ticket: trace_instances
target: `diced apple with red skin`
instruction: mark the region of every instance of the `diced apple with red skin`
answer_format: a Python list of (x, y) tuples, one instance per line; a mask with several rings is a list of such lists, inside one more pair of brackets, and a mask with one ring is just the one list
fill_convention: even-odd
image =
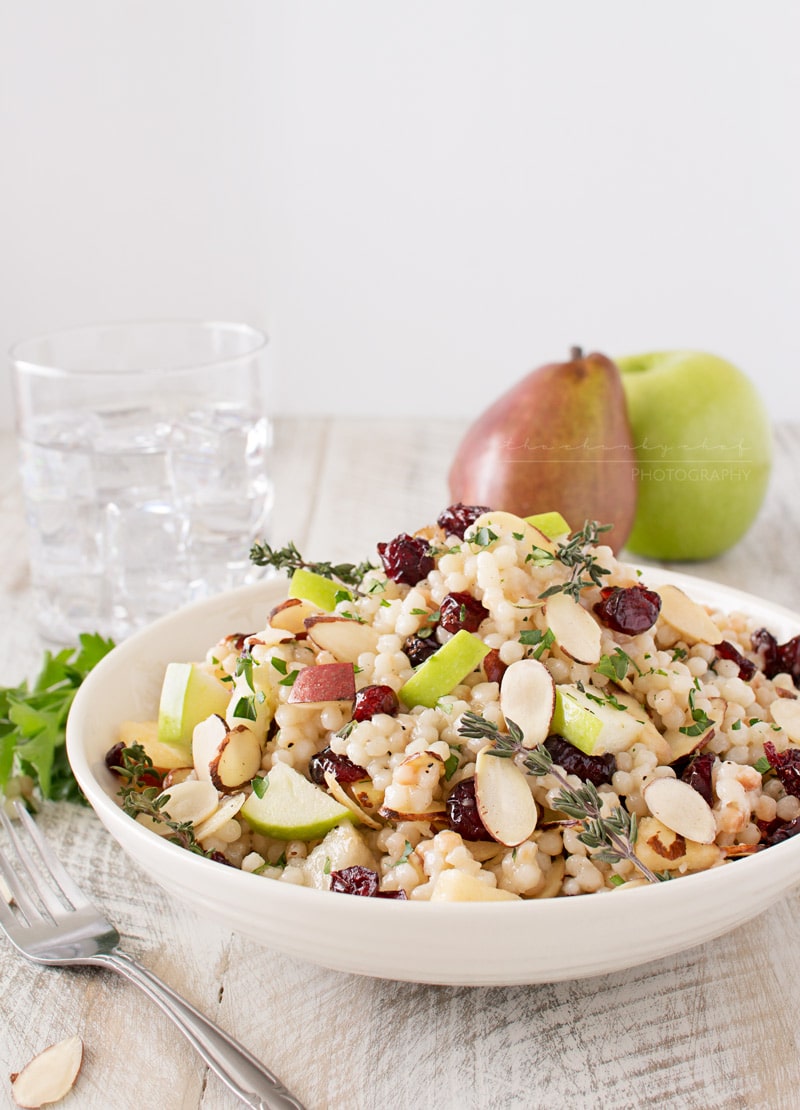
[(321, 650), (328, 651), (337, 659), (345, 662), (356, 663), (360, 655), (376, 651), (378, 635), (373, 626), (351, 618), (332, 615), (320, 615), (306, 618), (304, 623), (309, 639)]
[(330, 702), (354, 701), (356, 693), (354, 668), (351, 662), (336, 662), (310, 665), (300, 669), (288, 695), (288, 702), (295, 704), (320, 704)]
[(531, 749), (543, 742), (549, 734), (555, 703), (555, 684), (549, 671), (540, 661), (533, 659), (523, 659), (510, 664), (503, 675), (500, 691), (500, 707), (506, 722), (513, 721), (522, 731), (524, 746)]

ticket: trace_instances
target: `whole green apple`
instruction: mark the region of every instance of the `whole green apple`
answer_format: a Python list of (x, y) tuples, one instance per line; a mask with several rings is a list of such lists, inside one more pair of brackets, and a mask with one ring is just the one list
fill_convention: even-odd
[(638, 500), (634, 523), (626, 545), (630, 551), (646, 557), (667, 560), (702, 560), (718, 556), (741, 539), (754, 521), (765, 495), (771, 466), (772, 442), (770, 422), (761, 398), (751, 381), (734, 365), (709, 353), (671, 350), (617, 359), (627, 400), (637, 459)]

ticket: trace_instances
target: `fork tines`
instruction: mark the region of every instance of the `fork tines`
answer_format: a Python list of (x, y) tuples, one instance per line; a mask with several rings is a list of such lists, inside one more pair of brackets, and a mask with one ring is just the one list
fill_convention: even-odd
[[(19, 799), (13, 805), (19, 820), (14, 822), (0, 805), (0, 821), (7, 835), (11, 852), (0, 851), (0, 872), (12, 896), (0, 904), (0, 922), (9, 923), (7, 914), (21, 917), (28, 926), (43, 922), (55, 922), (66, 914), (89, 905), (86, 898), (61, 865), (39, 831), (33, 818)], [(12, 912), (11, 905), (16, 907), (17, 915)]]

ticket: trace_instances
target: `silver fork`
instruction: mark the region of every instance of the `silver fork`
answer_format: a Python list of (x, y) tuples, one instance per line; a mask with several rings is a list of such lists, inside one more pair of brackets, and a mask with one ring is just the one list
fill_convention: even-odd
[(0, 925), (14, 946), (31, 961), (50, 966), (88, 965), (112, 969), (139, 986), (178, 1026), (206, 1063), (245, 1104), (255, 1110), (304, 1110), (300, 1102), (251, 1054), (153, 974), (120, 949), (120, 933), (86, 897), (64, 869), (23, 805), (18, 801), (14, 804), (20, 822), (17, 829), (0, 804), (0, 819), (15, 852), (15, 864), (0, 850), (0, 870), (12, 895), (11, 904), (0, 893)]

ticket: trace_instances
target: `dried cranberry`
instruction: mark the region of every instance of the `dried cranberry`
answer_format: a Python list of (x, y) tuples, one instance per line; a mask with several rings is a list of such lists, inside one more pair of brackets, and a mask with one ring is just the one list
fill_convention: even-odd
[(438, 650), (441, 645), (433, 634), (422, 636), (418, 634), (408, 638), (404, 643), (403, 650), (413, 667), (417, 667)]
[(592, 782), (596, 786), (610, 782), (611, 777), (616, 770), (616, 760), (610, 753), (599, 756), (591, 756), (584, 753), (559, 735), (554, 734), (545, 741), (545, 746), (555, 763), (562, 767), (569, 774), (573, 774), (586, 781)]
[(379, 891), (373, 896), (377, 898), (400, 900), (407, 900), (407, 894), (401, 887), (400, 889), (388, 891)]
[(461, 835), (463, 839), (475, 841), (488, 839), (488, 834), (478, 812), (475, 790), (475, 778), (467, 778), (458, 783), (452, 790), (446, 800), (446, 809), (450, 826), (452, 830)]
[(415, 585), (427, 576), (434, 567), (434, 561), (431, 555), (429, 542), (421, 537), (413, 537), (404, 532), (387, 543), (378, 543), (377, 549), (387, 577), (400, 584)]
[(716, 653), (719, 658), (732, 661), (738, 665), (740, 678), (745, 681), (750, 681), (756, 673), (757, 669), (754, 663), (741, 654), (729, 641), (723, 640), (715, 646)]
[(483, 663), (484, 672), (488, 681), (500, 683), (507, 668), (507, 664), (502, 661), (498, 649), (492, 648), (484, 658)]
[(220, 850), (214, 850), (208, 858), (215, 862), (230, 866), (234, 866)]
[(484, 506), (467, 505), (460, 502), (451, 505), (440, 513), (437, 519), (438, 526), (448, 535), (454, 535), (463, 540), (465, 532), (475, 521), (482, 514), (489, 511), (489, 508)]
[(762, 840), (765, 846), (769, 847), (799, 834), (800, 832), (800, 816), (788, 822), (777, 820), (770, 822), (766, 829), (762, 829)]
[(362, 781), (369, 777), (364, 768), (352, 762), (346, 755), (333, 752), (329, 746), (320, 751), (311, 756), (308, 767), (309, 775), (313, 782), (321, 786), (325, 786), (325, 772), (332, 773), (338, 782), (347, 783)]
[(763, 627), (751, 634), (751, 641), (753, 649), (761, 655), (762, 663), (762, 669), (767, 678), (773, 678), (780, 673), (788, 673), (792, 678), (796, 686), (800, 686), (800, 636), (797, 636), (779, 645), (775, 636)]
[(640, 584), (629, 587), (604, 587), (601, 591), (601, 601), (594, 605), (594, 610), (602, 623), (613, 630), (630, 635), (635, 635), (645, 632), (655, 624), (661, 608), (661, 599), (659, 595)]
[(766, 757), (770, 765), (775, 771), (777, 777), (787, 793), (796, 797), (800, 797), (800, 749), (789, 749), (779, 754), (771, 741), (765, 741), (764, 748)]
[(702, 796), (709, 806), (713, 806), (712, 772), (716, 757), (713, 753), (703, 753), (693, 758), (682, 773), (680, 777)]
[(488, 610), (483, 606), (481, 602), (468, 593), (464, 592), (454, 592), (446, 595), (441, 602), (439, 623), (446, 631), (454, 633), (462, 629), (472, 633), (477, 631), (481, 623), (489, 614)]
[(374, 897), (379, 891), (379, 876), (375, 871), (360, 865), (354, 865), (338, 871), (332, 871), (330, 877), (331, 881), (330, 890), (336, 892), (366, 897)]
[(105, 764), (108, 769), (115, 772), (123, 766), (122, 753), (125, 748), (124, 742), (119, 742), (109, 749), (105, 756)]
[[(107, 752), (104, 760), (107, 768), (117, 775), (124, 765), (122, 754), (126, 749), (126, 745), (122, 742), (118, 742)], [(163, 774), (155, 768), (145, 770), (136, 777), (136, 786), (143, 788), (152, 786), (161, 787), (163, 780)]]
[(396, 715), (399, 708), (399, 702), (395, 691), (389, 685), (370, 685), (359, 690), (356, 694), (352, 715), (352, 719), (358, 722), (368, 720), (377, 714)]

